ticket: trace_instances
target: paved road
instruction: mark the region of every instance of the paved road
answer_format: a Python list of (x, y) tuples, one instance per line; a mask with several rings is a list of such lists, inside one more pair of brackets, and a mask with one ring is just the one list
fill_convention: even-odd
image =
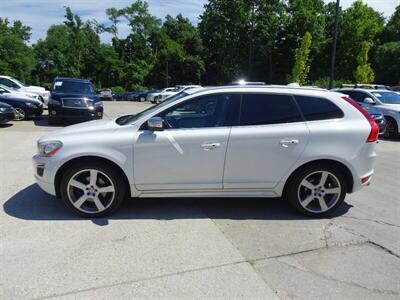
[[(30, 157), (36, 153), (36, 139), (57, 127), (47, 127), (46, 116), (36, 121), (15, 122), (0, 128), (0, 268), (0, 299), (24, 298), (28, 299), (48, 297), (77, 298), (171, 298), (316, 299), (400, 299), (400, 141), (381, 141), (378, 145), (376, 171), (371, 186), (354, 195), (348, 195), (347, 200), (335, 217), (330, 219), (307, 219), (292, 213), (282, 200), (242, 199), (150, 199), (126, 202), (119, 212), (108, 219), (86, 220), (72, 216), (58, 200), (41, 191), (34, 183)], [(110, 118), (122, 114), (137, 112), (150, 105), (141, 103), (114, 103), (105, 103), (105, 115)]]

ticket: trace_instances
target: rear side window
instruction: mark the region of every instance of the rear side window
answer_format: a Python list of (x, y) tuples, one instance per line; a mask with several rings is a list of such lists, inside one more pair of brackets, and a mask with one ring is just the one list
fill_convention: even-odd
[(317, 97), (299, 96), (294, 96), (304, 116), (307, 121), (323, 120), (330, 119), (342, 118), (344, 115), (340, 108), (330, 101), (326, 99)]
[(242, 99), (240, 121), (240, 125), (262, 125), (284, 123), (298, 122), (303, 121), (301, 116), (291, 96), (284, 95), (264, 94), (245, 94)]

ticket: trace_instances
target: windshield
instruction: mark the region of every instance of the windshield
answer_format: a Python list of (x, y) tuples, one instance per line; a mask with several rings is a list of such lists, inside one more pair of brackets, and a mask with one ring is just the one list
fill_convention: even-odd
[(400, 95), (394, 92), (372, 92), (372, 94), (376, 97), (382, 102), (386, 104), (400, 104)]
[(183, 91), (173, 96), (168, 98), (164, 101), (149, 108), (141, 112), (136, 114), (123, 116), (116, 119), (116, 123), (119, 125), (124, 125), (132, 123), (137, 120), (141, 118), (141, 117), (151, 113), (159, 108), (166, 106), (174, 101), (187, 96), (189, 94)]
[(90, 94), (94, 94), (95, 92), (93, 87), (90, 82), (72, 81), (67, 81), (57, 80), (56, 82), (55, 80), (53, 87), (53, 91), (57, 92), (66, 93), (73, 93)]
[(14, 78), (12, 79), (19, 84), (24, 87), (26, 87), (26, 84), (25, 84), (18, 80)]

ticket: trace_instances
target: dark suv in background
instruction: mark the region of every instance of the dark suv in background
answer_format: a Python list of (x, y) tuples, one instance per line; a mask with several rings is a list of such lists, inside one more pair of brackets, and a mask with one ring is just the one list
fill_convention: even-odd
[(79, 121), (83, 121), (95, 119), (101, 119), (103, 115), (103, 106), (102, 102), (97, 95), (92, 83), (88, 80), (72, 78), (57, 77), (53, 81), (51, 89), (51, 92), (48, 104), (49, 120), (49, 124), (55, 124), (64, 121), (70, 122)]

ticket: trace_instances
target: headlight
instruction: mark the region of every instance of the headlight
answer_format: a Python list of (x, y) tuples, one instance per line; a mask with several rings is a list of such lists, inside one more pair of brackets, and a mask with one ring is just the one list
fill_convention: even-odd
[(8, 109), (5, 108), (0, 108), (0, 112), (4, 112)]
[(46, 156), (48, 157), (54, 155), (57, 151), (61, 149), (63, 145), (62, 142), (58, 141), (50, 141), (48, 142), (44, 142), (38, 143), (38, 154), (42, 156)]
[(103, 105), (102, 101), (98, 101), (100, 102), (95, 102), (94, 105), (96, 107), (103, 107)]
[(52, 98), (50, 98), (48, 102), (48, 104), (56, 106), (60, 106), (61, 105), (60, 101), (56, 100)]

